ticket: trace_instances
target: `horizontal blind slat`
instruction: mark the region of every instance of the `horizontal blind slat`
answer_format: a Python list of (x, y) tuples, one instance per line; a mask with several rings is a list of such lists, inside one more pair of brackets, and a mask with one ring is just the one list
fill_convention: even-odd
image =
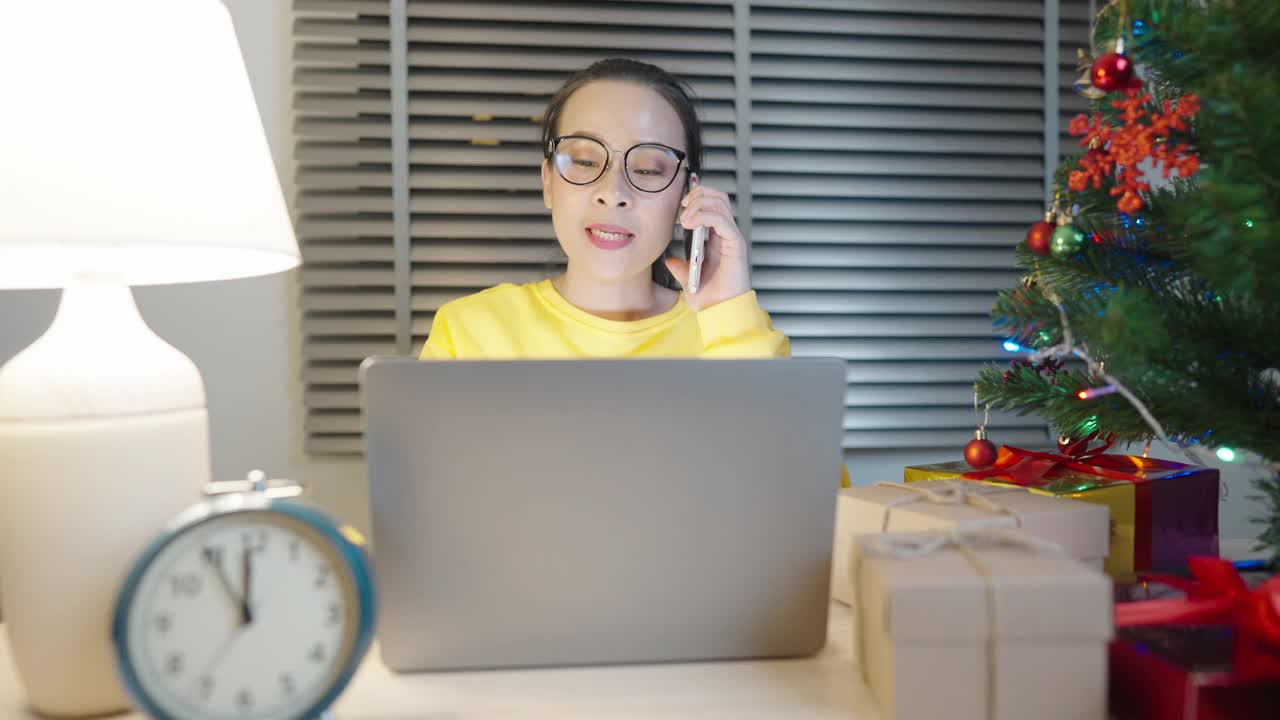
[(797, 243), (784, 245), (763, 245), (753, 248), (752, 262), (758, 267), (901, 268), (917, 270), (948, 269), (1009, 269), (1012, 249), (955, 246), (941, 253), (937, 248), (927, 246), (879, 245), (870, 247), (854, 245), (806, 245)]
[(788, 268), (762, 267), (753, 272), (754, 286), (762, 290), (778, 290), (787, 289), (811, 291), (829, 289), (836, 290), (889, 291), (926, 288), (939, 291), (959, 291), (988, 290), (992, 292), (1011, 286), (1018, 280), (1015, 270), (957, 270), (809, 268)]
[(835, 357), (856, 361), (909, 360), (920, 357), (934, 357), (939, 359), (985, 361), (999, 362), (1007, 359), (1008, 354), (997, 339), (948, 339), (944, 340), (911, 338), (879, 339), (815, 338), (797, 338), (791, 344), (793, 355), (800, 357)]
[(753, 201), (753, 217), (775, 219), (822, 220), (896, 221), (909, 218), (914, 221), (963, 223), (967, 222), (982, 223), (998, 222), (1025, 223), (1028, 217), (1034, 218), (1044, 212), (1040, 202), (1011, 202), (969, 203), (926, 200), (918, 201), (905, 200), (848, 198), (843, 199), (785, 198), (760, 197)]
[[(916, 316), (894, 315), (877, 316), (869, 315), (836, 315), (807, 313), (794, 315), (780, 314), (773, 316), (774, 327), (791, 338), (889, 338), (900, 337), (923, 338), (971, 338), (995, 335), (990, 319), (985, 316)], [(938, 305), (945, 304), (945, 297), (938, 297)]]
[(884, 315), (901, 314), (975, 315), (988, 313), (992, 304), (990, 292), (936, 292), (922, 286), (920, 292), (853, 291), (761, 290), (757, 291), (761, 307), (770, 313), (785, 313), (817, 315), (878, 314)]
[(1033, 133), (1040, 130), (1042, 113), (989, 110), (956, 111), (934, 108), (921, 109), (899, 108), (867, 108), (851, 106), (801, 105), (765, 103), (753, 104), (752, 124), (788, 127), (805, 127), (871, 128), (892, 131), (966, 131), (1002, 134), (1007, 132), (1022, 133)]
[[(973, 429), (928, 430), (863, 428), (843, 434), (843, 442), (845, 450), (878, 449), (951, 448), (962, 447), (973, 438)], [(1046, 446), (1048, 438), (1044, 428), (1009, 428), (989, 426), (989, 430), (998, 435), (1005, 444), (1032, 449)]]
[(550, 33), (541, 27), (507, 26), (484, 23), (451, 23), (447, 24), (411, 25), (407, 33), (410, 43), (437, 44), (518, 46), (528, 48), (572, 48), (606, 50), (613, 54), (626, 54), (629, 49), (643, 50), (656, 47), (695, 47), (704, 52), (733, 53), (733, 41), (731, 33), (717, 30), (703, 30), (644, 28), (611, 28), (566, 26)]
[(801, 133), (795, 128), (779, 128), (761, 126), (753, 127), (752, 146), (767, 149), (798, 149), (858, 151), (892, 151), (921, 154), (981, 154), (1034, 157), (1042, 152), (1043, 144), (1040, 136), (1006, 134), (998, 136), (977, 133), (912, 131), (890, 132), (853, 129), (805, 128)]
[(631, 7), (594, 2), (559, 2), (554, 4), (521, 2), (495, 2), (491, 0), (471, 0), (467, 2), (431, 2), (427, 0), (413, 0), (406, 8), (412, 27), (422, 20), (464, 20), (491, 23), (518, 23), (536, 26), (542, 24), (561, 26), (587, 24), (608, 27), (644, 26), (700, 29), (715, 28), (732, 29), (733, 9), (727, 2), (720, 7), (693, 5), (681, 2), (647, 3), (643, 6)]
[[(861, 429), (904, 428), (940, 428), (973, 426), (975, 417), (972, 407), (910, 407), (889, 406), (874, 408), (848, 408), (844, 414), (844, 426), (846, 430)], [(1035, 417), (1025, 417), (992, 411), (990, 425), (1005, 427), (1032, 428), (1043, 426), (1043, 421)]]
[(884, 222), (861, 221), (855, 222), (828, 221), (811, 219), (781, 220), (761, 218), (757, 215), (753, 223), (753, 244), (776, 243), (784, 244), (801, 243), (826, 243), (868, 245), (941, 245), (990, 246), (1009, 250), (1025, 234), (1026, 228), (1024, 218), (1001, 225), (990, 223), (954, 224), (945, 220), (934, 223), (923, 223), (914, 218), (892, 218)]

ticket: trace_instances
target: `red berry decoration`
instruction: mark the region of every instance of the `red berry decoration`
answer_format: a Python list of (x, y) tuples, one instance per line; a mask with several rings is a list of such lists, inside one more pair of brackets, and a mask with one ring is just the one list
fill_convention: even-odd
[(1026, 241), (1028, 248), (1034, 253), (1041, 256), (1048, 256), (1051, 251), (1051, 241), (1056, 227), (1052, 222), (1038, 221), (1031, 226), (1026, 235)]
[(1091, 67), (1091, 81), (1094, 87), (1108, 93), (1118, 90), (1130, 88), (1134, 80), (1134, 70), (1131, 60), (1126, 54), (1118, 52), (1109, 52), (1098, 58)]
[(984, 434), (979, 433), (981, 436), (970, 441), (964, 448), (964, 460), (972, 467), (976, 469), (986, 469), (995, 463), (998, 454), (996, 446), (990, 441), (986, 439)]

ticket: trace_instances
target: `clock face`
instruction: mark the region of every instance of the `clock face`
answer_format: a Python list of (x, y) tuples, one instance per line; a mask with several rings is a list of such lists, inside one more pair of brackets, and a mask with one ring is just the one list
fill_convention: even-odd
[(169, 715), (180, 718), (234, 718), (244, 720), (301, 716), (321, 699), (342, 674), (355, 643), (359, 609), (354, 584), (335, 547), (307, 524), (281, 513), (251, 510), (218, 515), (188, 528), (161, 549), (140, 578), (128, 612), (125, 638), (131, 668), (145, 695)]

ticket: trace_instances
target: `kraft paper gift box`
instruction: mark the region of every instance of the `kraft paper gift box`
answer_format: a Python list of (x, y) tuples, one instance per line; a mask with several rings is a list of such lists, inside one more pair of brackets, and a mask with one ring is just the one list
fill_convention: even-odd
[(1109, 511), (1106, 506), (1031, 493), (1026, 489), (960, 481), (920, 481), (912, 484), (881, 482), (873, 486), (843, 489), (838, 494), (832, 574), (832, 597), (843, 604), (852, 604), (854, 588), (848, 571), (852, 540), (855, 535), (889, 532), (913, 532), (951, 529), (969, 523), (979, 522), (986, 526), (1003, 526), (1018, 529), (1032, 536), (1061, 545), (1068, 555), (1100, 570), (1109, 550)]
[(860, 671), (885, 720), (1101, 720), (1106, 717), (1107, 642), (1112, 635), (1111, 581), (1105, 574), (1066, 556), (1057, 546), (1009, 529), (963, 532), (861, 536), (854, 540), (851, 561), (856, 590), (854, 639)]
[[(1039, 453), (1001, 446), (996, 468), (978, 472), (962, 461), (905, 467), (905, 482), (948, 479), (1026, 487), (1034, 493), (1074, 499), (1107, 506), (1111, 512), (1110, 552), (1104, 570), (1119, 580), (1131, 580), (1136, 571), (1181, 569), (1192, 555), (1218, 555), (1219, 470), (1213, 468), (1193, 466), (1166, 460), (1097, 452), (1079, 456)], [(981, 479), (968, 479), (976, 475), (988, 475)]]

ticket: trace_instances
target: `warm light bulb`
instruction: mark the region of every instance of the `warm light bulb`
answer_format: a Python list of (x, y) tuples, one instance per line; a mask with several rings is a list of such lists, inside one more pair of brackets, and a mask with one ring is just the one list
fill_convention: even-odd
[(1077, 397), (1081, 400), (1087, 400), (1106, 395), (1113, 394), (1119, 389), (1114, 385), (1108, 385), (1099, 387), (1085, 389), (1077, 393)]

